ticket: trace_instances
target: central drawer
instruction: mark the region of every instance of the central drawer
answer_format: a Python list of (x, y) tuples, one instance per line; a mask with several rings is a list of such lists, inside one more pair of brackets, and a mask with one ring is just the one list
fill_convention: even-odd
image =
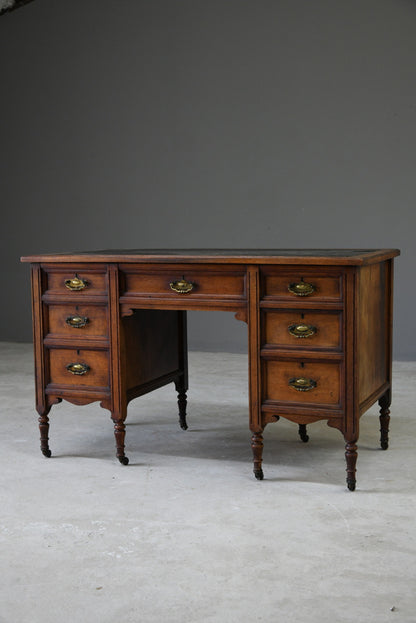
[(246, 296), (246, 283), (245, 270), (240, 268), (230, 269), (223, 269), (215, 265), (167, 265), (160, 266), (151, 265), (139, 268), (133, 268), (128, 265), (120, 265), (124, 294), (126, 296), (177, 300), (182, 302), (188, 299), (231, 300), (244, 300)]

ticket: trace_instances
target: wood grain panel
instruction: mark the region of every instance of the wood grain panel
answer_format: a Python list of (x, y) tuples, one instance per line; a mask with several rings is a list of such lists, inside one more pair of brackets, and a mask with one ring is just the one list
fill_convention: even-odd
[(179, 370), (181, 350), (179, 343), (180, 333), (179, 312), (168, 310), (136, 310), (133, 315), (122, 319), (123, 331), (125, 338), (126, 372), (126, 388), (130, 389), (144, 384), (175, 371)]
[(360, 355), (357, 359), (358, 373), (359, 399), (360, 404), (373, 394), (389, 380), (388, 363), (388, 324), (389, 318), (388, 309), (389, 301), (386, 295), (386, 263), (368, 265), (359, 269), (358, 280), (357, 334), (358, 351)]

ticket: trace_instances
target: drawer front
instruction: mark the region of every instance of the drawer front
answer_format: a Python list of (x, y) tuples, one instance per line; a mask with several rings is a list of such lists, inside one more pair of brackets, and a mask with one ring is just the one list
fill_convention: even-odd
[(69, 386), (84, 386), (102, 388), (107, 388), (109, 385), (109, 367), (108, 352), (104, 351), (65, 349), (53, 348), (48, 351), (49, 355), (49, 382), (53, 384)]
[(107, 308), (103, 306), (93, 305), (66, 305), (50, 305), (48, 308), (48, 318), (49, 334), (70, 337), (76, 339), (95, 336), (107, 336), (108, 332), (107, 312)]
[(107, 289), (107, 275), (101, 264), (96, 267), (89, 265), (85, 266), (79, 265), (43, 265), (42, 267), (47, 277), (47, 284), (46, 289), (48, 294), (72, 296), (77, 300), (88, 295), (106, 295)]
[(262, 313), (263, 339), (263, 344), (300, 349), (319, 349), (342, 350), (342, 325), (340, 313), (322, 313), (306, 310), (302, 311), (270, 311)]
[(341, 365), (337, 363), (327, 363), (305, 362), (303, 366), (300, 362), (284, 361), (268, 361), (263, 363), (265, 367), (265, 399), (282, 403), (295, 403), (307, 405), (339, 406), (341, 395)]
[(245, 299), (245, 273), (244, 269), (222, 270), (217, 267), (184, 265), (184, 266), (173, 265), (160, 267), (149, 266), (142, 270), (131, 270), (129, 266), (119, 266), (124, 275), (124, 288), (127, 295), (184, 300), (189, 299), (202, 299), (206, 298), (215, 299)]
[(342, 297), (342, 274), (324, 275), (317, 273), (303, 271), (300, 267), (297, 271), (284, 272), (271, 269), (262, 269), (262, 282), (263, 296), (289, 300), (301, 305), (303, 302), (314, 299), (318, 300), (339, 301)]

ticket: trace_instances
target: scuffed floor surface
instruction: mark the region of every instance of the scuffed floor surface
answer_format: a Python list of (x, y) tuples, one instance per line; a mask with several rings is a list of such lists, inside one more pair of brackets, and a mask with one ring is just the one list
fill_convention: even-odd
[(48, 460), (40, 454), (34, 401), (32, 352), (30, 344), (0, 344), (1, 392), (0, 623), (200, 623), (292, 622), (301, 623), (412, 623), (416, 621), (416, 487), (416, 416), (416, 363), (395, 363), (389, 451), (379, 450), (378, 410), (374, 406), (361, 420), (356, 492), (349, 492), (345, 485), (344, 442), (340, 433), (321, 422), (308, 427), (310, 443), (300, 442), (295, 425), (282, 419), (265, 430), (264, 482), (253, 479), (248, 421), (247, 359), (244, 355), (190, 353), (189, 430), (185, 432), (178, 427), (175, 390), (173, 384), (129, 404), (126, 447), (131, 464), (122, 467), (115, 457), (110, 415), (96, 403), (80, 408), (65, 402), (52, 408), (50, 438), (52, 457)]

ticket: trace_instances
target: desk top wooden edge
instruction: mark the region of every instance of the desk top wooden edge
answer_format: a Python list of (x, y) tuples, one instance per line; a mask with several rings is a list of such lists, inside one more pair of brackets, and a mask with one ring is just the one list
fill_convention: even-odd
[(273, 264), (277, 265), (294, 264), (327, 265), (365, 265), (390, 259), (400, 254), (399, 249), (180, 249), (110, 250), (112, 249), (83, 252), (46, 253), (21, 257), (21, 262), (38, 263), (154, 263), (182, 263), (257, 264)]

